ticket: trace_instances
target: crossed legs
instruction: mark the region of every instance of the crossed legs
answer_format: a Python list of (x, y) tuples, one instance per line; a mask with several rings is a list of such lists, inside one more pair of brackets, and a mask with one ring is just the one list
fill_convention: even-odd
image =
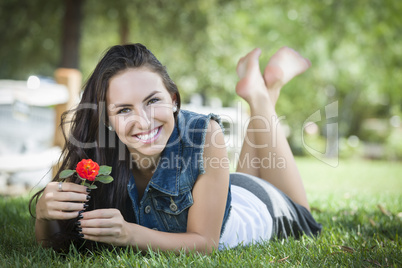
[[(307, 198), (301, 177), (285, 135), (279, 123), (279, 119), (275, 110), (275, 106), (279, 96), (281, 88), (294, 77), (304, 72), (310, 67), (311, 63), (295, 51), (287, 47), (283, 47), (274, 54), (269, 61), (262, 76), (259, 67), (259, 57), (261, 53), (260, 49), (255, 49), (239, 60), (237, 67), (237, 73), (240, 79), (236, 87), (236, 93), (246, 101), (250, 107), (250, 120), (241, 151), (236, 171), (241, 172), (259, 177), (269, 182), (289, 196), (295, 202), (309, 209)], [(283, 160), (280, 165), (272, 165), (268, 168), (263, 165), (260, 165), (269, 159), (275, 158)]]

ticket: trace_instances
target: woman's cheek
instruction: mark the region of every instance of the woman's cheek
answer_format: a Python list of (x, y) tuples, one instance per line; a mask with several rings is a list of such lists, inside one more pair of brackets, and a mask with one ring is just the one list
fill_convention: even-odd
[(163, 119), (164, 121), (168, 121), (172, 118), (174, 118), (173, 114), (172, 105), (170, 104), (161, 104), (153, 109), (153, 118), (162, 120)]

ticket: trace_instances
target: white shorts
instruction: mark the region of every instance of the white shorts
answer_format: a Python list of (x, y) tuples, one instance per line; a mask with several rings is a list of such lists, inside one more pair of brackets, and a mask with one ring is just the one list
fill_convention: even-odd
[(251, 243), (259, 242), (262, 240), (268, 240), (272, 237), (273, 223), (272, 218), (266, 206), (259, 198), (249, 191), (239, 186), (231, 185), (232, 203), (232, 207), (222, 235), (220, 239), (220, 249), (234, 247), (240, 244), (245, 246)]

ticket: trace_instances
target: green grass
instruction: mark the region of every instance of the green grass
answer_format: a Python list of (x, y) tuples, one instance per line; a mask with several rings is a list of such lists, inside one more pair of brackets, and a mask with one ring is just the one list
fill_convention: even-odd
[(0, 196), (0, 267), (154, 267), (174, 267), (178, 266), (205, 267), (260, 267), (274, 265), (313, 267), (321, 266), (364, 267), (402, 267), (402, 163), (377, 162), (354, 160), (341, 161), (338, 167), (334, 168), (314, 159), (301, 158), (297, 160), (303, 177), (315, 218), (324, 225), (323, 233), (316, 239), (305, 237), (299, 240), (276, 241), (214, 253), (209, 256), (194, 254), (150, 253), (143, 255), (128, 248), (95, 252), (82, 255), (73, 250), (65, 255), (59, 255), (51, 250), (43, 249), (36, 245), (34, 238), (34, 221), (29, 215), (27, 208), (28, 197), (10, 198)]

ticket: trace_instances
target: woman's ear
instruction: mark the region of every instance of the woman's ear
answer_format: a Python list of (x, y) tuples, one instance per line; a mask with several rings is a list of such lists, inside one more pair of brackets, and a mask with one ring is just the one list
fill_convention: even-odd
[(178, 109), (177, 99), (177, 95), (175, 94), (173, 95), (172, 96), (172, 107), (173, 113), (176, 113)]
[(177, 95), (176, 94), (172, 94), (171, 96), (172, 100), (172, 105), (177, 105)]

